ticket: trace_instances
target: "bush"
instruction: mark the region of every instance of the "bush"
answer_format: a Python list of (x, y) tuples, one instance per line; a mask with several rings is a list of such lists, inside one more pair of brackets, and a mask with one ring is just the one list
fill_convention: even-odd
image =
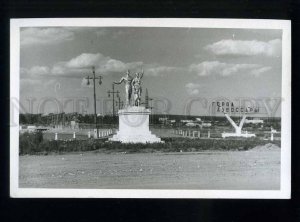
[[(43, 141), (40, 134), (24, 134), (20, 136), (20, 154), (33, 154), (54, 152), (57, 153), (97, 150), (101, 152), (125, 152), (129, 153), (144, 152), (177, 152), (181, 151), (188, 152), (192, 151), (215, 150), (220, 150), (224, 151), (229, 150), (247, 150), (255, 147), (259, 145), (264, 145), (271, 142), (256, 138), (240, 139), (241, 138), (231, 139), (197, 139), (173, 137), (164, 139), (165, 143), (139, 144), (126, 143), (126, 144), (119, 142), (106, 142), (103, 140), (95, 140), (91, 139), (87, 140), (71, 140), (67, 141), (59, 140)], [(280, 147), (280, 141), (274, 141), (272, 142)]]
[(40, 152), (41, 147), (40, 145), (42, 141), (43, 143), (43, 136), (42, 132), (28, 133), (27, 132), (25, 133), (20, 135), (19, 140), (19, 153), (22, 154), (29, 154), (33, 153)]

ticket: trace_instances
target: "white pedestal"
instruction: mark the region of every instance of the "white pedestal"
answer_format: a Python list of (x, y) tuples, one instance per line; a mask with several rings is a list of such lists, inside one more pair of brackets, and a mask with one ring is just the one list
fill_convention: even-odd
[(119, 119), (119, 129), (114, 136), (108, 140), (113, 141), (119, 141), (123, 143), (153, 143), (162, 142), (160, 138), (151, 133), (149, 129), (149, 120), (150, 110), (143, 107), (130, 106), (124, 109), (118, 111)]

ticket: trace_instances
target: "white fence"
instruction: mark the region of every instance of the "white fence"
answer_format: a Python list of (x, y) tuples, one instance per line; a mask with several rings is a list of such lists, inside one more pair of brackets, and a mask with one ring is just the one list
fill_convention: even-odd
[(98, 136), (97, 134), (97, 130), (95, 129), (94, 131), (90, 130), (83, 133), (84, 132), (81, 132), (75, 131), (71, 133), (72, 132), (55, 132), (54, 134), (54, 138), (52, 139), (57, 140), (62, 139), (66, 139), (66, 135), (70, 135), (67, 137), (70, 139), (76, 139), (79, 137), (81, 138), (87, 136), (85, 137), (91, 139), (93, 134), (93, 138), (105, 138), (110, 136), (114, 134), (115, 132), (115, 130), (113, 129), (98, 129)]

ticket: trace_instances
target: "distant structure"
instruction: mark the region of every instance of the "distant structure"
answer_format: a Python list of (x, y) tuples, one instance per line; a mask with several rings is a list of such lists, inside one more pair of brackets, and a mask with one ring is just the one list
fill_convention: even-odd
[(202, 122), (201, 126), (202, 124), (202, 127), (211, 127), (213, 125), (209, 122)]
[(79, 129), (79, 125), (77, 121), (75, 120), (74, 120), (70, 121), (71, 130), (72, 129)]
[(247, 123), (256, 124), (262, 124), (265, 122), (263, 120), (259, 119), (254, 119), (250, 120), (246, 119), (245, 121), (246, 125)]
[(167, 117), (162, 117), (158, 118), (159, 123), (165, 125), (173, 125), (177, 122), (176, 121), (175, 119), (170, 119)]
[(194, 120), (180, 120), (180, 122), (186, 126), (191, 127), (201, 127), (199, 128), (206, 127), (210, 127), (213, 125), (209, 122), (205, 122), (200, 118), (199, 117)]
[(165, 122), (170, 118), (166, 117), (161, 117), (157, 120), (160, 122)]
[(191, 120), (187, 120), (183, 119), (185, 120), (180, 120), (181, 123), (191, 123), (195, 121)]
[(231, 124), (234, 128), (235, 129), (235, 133), (225, 133), (227, 132), (222, 133), (222, 138), (231, 137), (246, 137), (244, 138), (256, 137), (256, 135), (255, 134), (251, 134), (246, 131), (247, 132), (242, 132), (242, 128), (244, 123), (246, 119), (246, 115), (243, 115), (243, 117), (238, 127), (234, 121), (233, 121), (227, 113), (224, 113), (224, 114), (227, 119)]
[(191, 122), (189, 122), (185, 124), (185, 126), (192, 127), (201, 127), (203, 126), (199, 123)]

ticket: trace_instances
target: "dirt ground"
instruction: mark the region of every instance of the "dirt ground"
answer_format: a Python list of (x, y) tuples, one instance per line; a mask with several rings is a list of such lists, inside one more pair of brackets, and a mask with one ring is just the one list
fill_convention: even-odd
[(107, 154), (91, 152), (78, 153), (58, 155), (38, 156), (20, 156), (19, 186), (23, 188), (82, 188), (141, 189), (217, 189), (236, 190), (240, 189), (247, 190), (267, 190), (280, 189), (280, 148), (275, 147), (259, 147), (250, 151), (203, 152), (193, 153), (145, 153), (131, 154), (121, 153)]

